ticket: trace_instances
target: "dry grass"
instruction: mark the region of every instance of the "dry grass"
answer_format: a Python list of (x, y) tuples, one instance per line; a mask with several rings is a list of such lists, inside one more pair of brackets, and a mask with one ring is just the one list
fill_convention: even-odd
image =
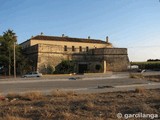
[(150, 81), (156, 82), (160, 82), (160, 75), (151, 75), (149, 76), (145, 76), (146, 79)]
[(78, 95), (74, 92), (76, 91), (63, 91), (58, 89), (56, 90), (51, 91), (51, 96), (56, 97), (65, 97), (69, 99), (73, 99), (74, 96), (76, 96)]
[(24, 118), (16, 116), (14, 116), (6, 115), (5, 117), (1, 118), (0, 119), (1, 120), (32, 120), (30, 119)]
[(156, 78), (151, 78), (147, 80), (155, 82), (160, 82), (160, 79)]
[(57, 89), (58, 90), (53, 90), (51, 93), (52, 96), (55, 97), (66, 97), (67, 95), (67, 93), (61, 90)]
[(145, 78), (144, 77), (141, 73), (131, 73), (130, 76), (130, 78), (141, 79)]
[(148, 80), (154, 82), (160, 82), (160, 75), (147, 75), (149, 76), (145, 75), (144, 75), (140, 73), (130, 73), (130, 78), (141, 79)]
[(24, 94), (20, 94), (20, 95), (11, 93), (6, 96), (7, 97), (14, 99), (14, 97), (19, 98), (14, 101), (0, 101), (0, 120), (115, 120), (117, 119), (116, 114), (120, 112), (120, 113), (125, 114), (129, 113), (133, 114), (138, 112), (147, 113), (157, 114), (160, 113), (160, 89), (154, 90), (146, 90), (143, 88), (137, 88), (135, 91), (123, 92), (106, 93), (88, 94), (78, 94), (72, 91), (67, 92), (60, 90), (53, 91), (48, 95), (42, 95), (41, 93), (37, 92), (31, 92)]
[(142, 94), (146, 93), (146, 89), (143, 87), (139, 87), (135, 89), (135, 92), (138, 93), (144, 93)]
[(10, 99), (13, 98), (19, 98), (20, 96), (20, 94), (15, 93), (11, 92), (7, 94), (6, 97)]
[(39, 100), (45, 97), (44, 96), (40, 91), (30, 91), (32, 92), (28, 92), (22, 95), (22, 97), (27, 98), (31, 100)]
[(8, 93), (6, 96), (6, 99), (7, 97), (9, 101), (13, 101), (17, 99), (22, 100), (30, 100), (28, 101), (35, 100), (39, 100), (44, 98), (44, 95), (39, 91), (30, 91), (32, 92), (28, 92), (23, 94), (12, 93)]

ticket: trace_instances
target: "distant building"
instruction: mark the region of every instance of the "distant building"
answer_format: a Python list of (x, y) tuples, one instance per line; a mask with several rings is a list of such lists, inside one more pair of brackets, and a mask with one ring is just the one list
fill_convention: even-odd
[(27, 55), (33, 62), (32, 66), (35, 71), (38, 71), (43, 73), (45, 68), (49, 65), (52, 66), (55, 70), (58, 65), (64, 60), (70, 60), (74, 61), (75, 64), (74, 69), (76, 73), (92, 72), (96, 72), (117, 71), (123, 71), (127, 70), (127, 66), (129, 65), (129, 61), (128, 57), (127, 50), (126, 48), (113, 48), (112, 44), (108, 42), (108, 37), (106, 37), (106, 41), (91, 39), (90, 36), (87, 39), (83, 38), (73, 38), (62, 35), (61, 37), (53, 36), (46, 36), (42, 34), (31, 38), (28, 40), (20, 44)]

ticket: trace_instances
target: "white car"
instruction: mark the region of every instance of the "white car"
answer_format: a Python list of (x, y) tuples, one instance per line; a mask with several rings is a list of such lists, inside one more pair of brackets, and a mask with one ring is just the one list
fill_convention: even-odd
[(26, 74), (22, 77), (26, 77), (24, 78), (29, 77), (42, 77), (42, 73), (36, 72), (30, 72)]

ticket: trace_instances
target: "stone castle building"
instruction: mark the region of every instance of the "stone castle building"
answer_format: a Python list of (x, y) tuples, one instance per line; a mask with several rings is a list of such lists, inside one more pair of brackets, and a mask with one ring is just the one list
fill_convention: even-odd
[(95, 39), (91, 39), (89, 36), (87, 39), (81, 38), (73, 38), (62, 35), (61, 37), (55, 36), (36, 35), (38, 36), (33, 37), (26, 41), (20, 44), (25, 52), (28, 58), (32, 60), (33, 62), (32, 66), (35, 71), (38, 71), (44, 73), (47, 68), (47, 66), (52, 66), (55, 71), (57, 67), (64, 60), (74, 61), (74, 72), (78, 73), (91, 72), (97, 72), (116, 71), (123, 71), (127, 70), (127, 65), (128, 67), (129, 61), (128, 56), (126, 48), (114, 48), (110, 42), (109, 44), (108, 37), (106, 37), (106, 41), (99, 40)]

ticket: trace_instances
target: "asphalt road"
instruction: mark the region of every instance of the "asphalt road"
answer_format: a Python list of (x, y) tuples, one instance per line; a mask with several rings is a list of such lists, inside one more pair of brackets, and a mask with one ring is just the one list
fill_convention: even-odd
[(121, 91), (126, 90), (130, 90), (134, 89), (138, 87), (153, 88), (160, 88), (160, 83), (151, 82), (146, 80), (141, 80), (133, 79), (129, 78), (129, 74), (127, 73), (113, 73), (115, 74), (110, 73), (108, 74), (95, 74), (79, 75), (69, 76), (69, 75), (49, 76), (45, 76), (41, 78), (27, 78), (7, 79), (1, 79), (0, 82), (0, 93), (4, 94), (11, 93), (16, 93), (32, 91), (41, 91), (47, 93), (51, 91), (56, 89), (60, 89), (68, 91), (75, 91), (81, 93), (87, 93), (106, 92)]

